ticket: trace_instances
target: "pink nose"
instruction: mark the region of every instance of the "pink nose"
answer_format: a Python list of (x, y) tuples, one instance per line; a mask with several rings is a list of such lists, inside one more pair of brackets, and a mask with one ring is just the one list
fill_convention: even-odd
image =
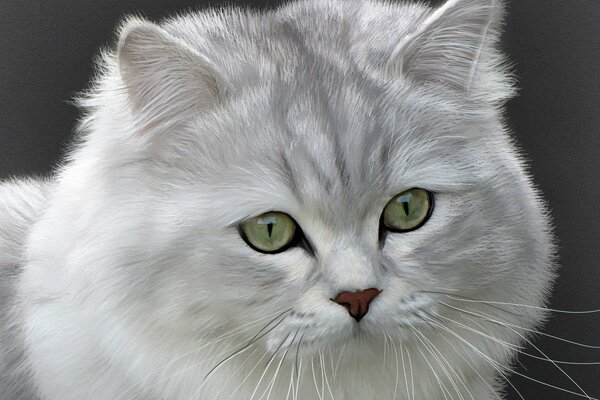
[(332, 300), (346, 308), (351, 316), (358, 322), (368, 313), (370, 302), (382, 292), (375, 288), (365, 290), (353, 292), (342, 292), (337, 295), (336, 298)]

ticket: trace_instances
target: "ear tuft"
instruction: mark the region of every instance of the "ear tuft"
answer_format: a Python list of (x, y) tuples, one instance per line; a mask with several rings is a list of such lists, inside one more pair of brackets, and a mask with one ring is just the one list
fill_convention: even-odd
[(400, 76), (419, 81), (436, 81), (461, 91), (469, 91), (478, 65), (483, 55), (488, 52), (498, 38), (503, 14), (502, 0), (448, 0), (445, 4), (434, 11), (410, 34), (397, 45), (388, 64), (388, 73), (394, 77)]
[(159, 26), (144, 20), (135, 18), (127, 21), (121, 31), (117, 51), (119, 70), (134, 110), (147, 127), (171, 125), (182, 118), (187, 114), (214, 106), (221, 100), (223, 87), (220, 75), (211, 61), (180, 39), (173, 36)]

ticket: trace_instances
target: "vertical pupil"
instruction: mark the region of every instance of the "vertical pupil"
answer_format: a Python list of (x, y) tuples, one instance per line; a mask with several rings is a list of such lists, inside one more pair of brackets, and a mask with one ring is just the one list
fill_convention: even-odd
[(267, 226), (267, 228), (269, 236), (270, 238), (272, 235), (273, 228), (274, 224), (273, 223), (269, 223)]
[(410, 215), (409, 214), (409, 202), (405, 202), (407, 201), (403, 202), (403, 206), (406, 216)]

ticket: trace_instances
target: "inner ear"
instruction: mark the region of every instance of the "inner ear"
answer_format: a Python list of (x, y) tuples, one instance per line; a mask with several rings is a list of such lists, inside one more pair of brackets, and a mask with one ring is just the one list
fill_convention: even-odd
[(499, 37), (499, 27), (503, 13), (503, 8), (500, 0), (450, 0), (434, 11), (395, 47), (387, 67), (388, 73), (394, 78), (402, 77), (418, 81), (429, 81), (440, 82), (459, 91), (469, 91), (479, 63), (482, 58)]
[(117, 53), (120, 73), (135, 114), (139, 114), (139, 120), (144, 122), (146, 128), (168, 128), (184, 116), (194, 112), (205, 110), (215, 106), (223, 99), (225, 84), (215, 65), (205, 56), (180, 39), (175, 37), (157, 25), (140, 19), (129, 19), (121, 30)]

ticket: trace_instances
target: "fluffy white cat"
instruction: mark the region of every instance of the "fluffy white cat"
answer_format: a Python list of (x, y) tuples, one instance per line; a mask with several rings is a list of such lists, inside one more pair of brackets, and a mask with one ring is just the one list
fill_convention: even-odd
[(554, 248), (545, 205), (533, 187), (503, 122), (502, 105), (513, 93), (513, 82), (498, 47), (504, 8), (499, 0), (450, 0), (437, 9), (406, 2), (306, 0), (265, 12), (231, 9), (187, 13), (156, 24), (135, 17), (121, 26), (116, 50), (103, 53), (93, 89), (79, 100), (85, 111), (77, 143), (54, 179), (4, 182), (0, 187), (0, 394), (7, 400), (185, 400), (218, 399), (384, 400), (500, 399), (516, 348), (545, 316), (540, 310), (495, 302), (543, 306), (555, 273)]

